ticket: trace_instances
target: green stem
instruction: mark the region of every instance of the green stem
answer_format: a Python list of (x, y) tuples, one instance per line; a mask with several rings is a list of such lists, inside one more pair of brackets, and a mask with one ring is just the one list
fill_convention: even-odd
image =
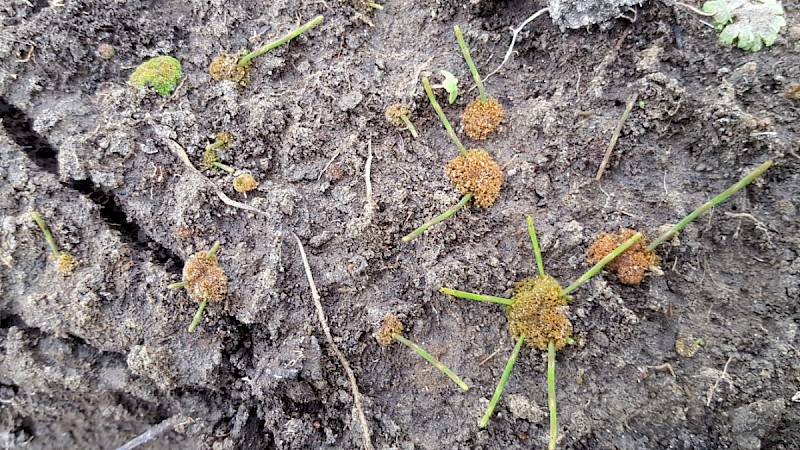
[(626, 250), (637, 241), (644, 236), (638, 232), (631, 237), (613, 251), (607, 255), (585, 273), (578, 279), (559, 293), (559, 296), (564, 296), (569, 294), (587, 281), (601, 270), (606, 265)]
[(462, 155), (466, 156), (467, 152), (464, 146), (455, 133), (451, 125), (434, 95), (428, 79), (427, 77), (423, 77), (422, 80), (425, 91), (433, 107), (443, 124), (448, 135), (457, 147)]
[(214, 140), (216, 141), (206, 146), (206, 151), (216, 150), (217, 149), (222, 147), (226, 145), (226, 142), (221, 140)]
[(485, 428), (489, 421), (498, 402), (512, 370), (524, 341), (524, 335), (520, 335), (515, 346), (510, 358), (507, 363), (498, 385), (487, 409), (480, 423), (480, 428)]
[(58, 257), (60, 254), (58, 247), (51, 233), (43, 219), (37, 212), (33, 211), (31, 213), (32, 217), (39, 227), (43, 233), (46, 241), (49, 246), (53, 256)]
[(234, 173), (235, 169), (230, 166), (227, 165), (219, 162), (215, 162), (211, 164), (211, 166), (225, 171), (229, 173)]
[(462, 389), (466, 391), (470, 390), (467, 384), (438, 359), (430, 354), (417, 344), (396, 333), (392, 333), (392, 338), (412, 349), (426, 360), (436, 367), (440, 371), (446, 375)]
[(549, 450), (555, 450), (558, 436), (557, 415), (556, 401), (555, 378), (555, 353), (554, 342), (550, 341), (548, 345), (548, 365), (547, 374), (548, 396), (548, 401), (550, 416), (550, 431)]
[(674, 235), (688, 224), (706, 212), (713, 207), (724, 201), (750, 183), (756, 178), (766, 171), (773, 164), (772, 160), (768, 160), (759, 166), (753, 171), (723, 192), (698, 208), (684, 218), (668, 231), (660, 236), (646, 247), (646, 251), (651, 251), (667, 240), (671, 239)]
[(416, 129), (409, 119), (406, 115), (401, 115), (401, 119), (411, 133), (414, 139), (418, 138), (418, 133)]
[(189, 283), (185, 281), (180, 281), (182, 282), (178, 282), (170, 284), (166, 287), (169, 289), (179, 289), (185, 287)]
[(488, 97), (487, 96), (486, 91), (481, 78), (470, 54), (469, 49), (463, 37), (460, 27), (456, 25), (454, 28), (455, 34), (459, 45), (462, 51), (464, 57), (469, 67), (473, 77), (479, 90), (480, 102), (486, 102)]
[(188, 328), (188, 332), (194, 332), (200, 321), (205, 308), (207, 304), (207, 300), (204, 300), (200, 305), (194, 317), (192, 322)]
[(384, 8), (382, 5), (372, 2), (368, 2), (367, 5), (368, 6), (374, 9), (381, 10), (385, 9)]
[(527, 224), (528, 230), (531, 240), (540, 277), (544, 277), (545, 275), (542, 258), (539, 245), (534, 226), (532, 217), (527, 215)]
[(473, 194), (470, 193), (463, 196), (461, 200), (453, 207), (431, 220), (427, 222), (409, 234), (402, 238), (402, 242), (408, 242), (418, 237), (430, 227), (439, 223), (445, 220), (454, 214), (466, 205), (472, 198)]
[(462, 298), (491, 303), (497, 303), (509, 306), (513, 304), (512, 300), (507, 298), (480, 294), (461, 291), (443, 287), (439, 289), (439, 292), (448, 295), (458, 298)]
[(207, 257), (210, 258), (215, 256), (218, 251), (220, 247), (221, 243), (219, 240), (216, 240), (212, 246), (212, 247), (207, 253)]
[(322, 22), (324, 18), (321, 14), (313, 19), (281, 38), (271, 42), (258, 49), (251, 52), (243, 56), (239, 61), (238, 66), (240, 67), (244, 67), (248, 65), (252, 59), (289, 42), (291, 40), (314, 27)]

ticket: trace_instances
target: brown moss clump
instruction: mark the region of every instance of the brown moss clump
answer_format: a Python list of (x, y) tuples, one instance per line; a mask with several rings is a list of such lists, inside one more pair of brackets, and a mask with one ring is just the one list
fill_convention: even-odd
[(389, 345), (394, 342), (392, 335), (402, 333), (403, 329), (403, 325), (395, 315), (389, 314), (383, 318), (381, 327), (374, 335), (377, 341), (382, 345)]
[(214, 58), (209, 67), (209, 71), (213, 80), (229, 80), (235, 82), (244, 87), (249, 83), (249, 65), (239, 66), (240, 56), (232, 54), (221, 54)]
[[(655, 252), (645, 250), (648, 244), (646, 239), (642, 238), (607, 265), (606, 269), (616, 274), (622, 283), (631, 285), (640, 283), (644, 276), (645, 272), (650, 266), (658, 263), (659, 259)], [(587, 261), (590, 265), (594, 265), (634, 235), (636, 231), (625, 228), (621, 228), (616, 234), (602, 232), (588, 250)]]
[(497, 199), (503, 182), (503, 175), (499, 166), (483, 148), (469, 150), (466, 156), (459, 155), (448, 163), (445, 169), (446, 175), (457, 189), (463, 194), (472, 193), (475, 198), (475, 204), (482, 207), (491, 207)]
[(800, 83), (790, 83), (786, 88), (785, 94), (788, 99), (796, 100), (800, 100)]
[(214, 167), (214, 163), (217, 163), (221, 161), (219, 157), (216, 149), (212, 147), (207, 147), (203, 153), (201, 161), (202, 166), (208, 169)]
[(398, 103), (390, 106), (387, 109), (385, 114), (387, 119), (392, 125), (399, 126), (404, 124), (402, 117), (404, 116), (408, 118), (410, 114), (410, 109), (406, 106), (402, 104)]
[(201, 251), (189, 257), (185, 264), (183, 271), (183, 281), (187, 283), (185, 287), (190, 298), (198, 302), (209, 301), (218, 301), (223, 300), (227, 292), (227, 288), (228, 278), (218, 264), (216, 256), (209, 256), (207, 252)]
[(249, 192), (255, 189), (258, 185), (255, 179), (252, 175), (248, 173), (244, 173), (235, 177), (233, 180), (233, 185), (234, 189), (238, 192), (243, 193)]
[(63, 276), (68, 276), (72, 274), (77, 263), (77, 259), (72, 255), (66, 252), (58, 252), (58, 256), (55, 258), (58, 272)]
[(556, 351), (564, 347), (567, 343), (572, 332), (572, 326), (565, 313), (568, 309), (567, 304), (567, 298), (559, 295), (562, 289), (558, 282), (553, 277), (546, 276), (522, 280), (516, 284), (511, 304), (506, 311), (510, 330), (516, 339), (523, 334), (529, 347), (547, 351), (549, 342), (553, 341)]
[(476, 100), (467, 105), (461, 123), (467, 136), (474, 140), (483, 140), (487, 139), (488, 135), (496, 130), (504, 118), (504, 109), (496, 99), (489, 97), (486, 101)]

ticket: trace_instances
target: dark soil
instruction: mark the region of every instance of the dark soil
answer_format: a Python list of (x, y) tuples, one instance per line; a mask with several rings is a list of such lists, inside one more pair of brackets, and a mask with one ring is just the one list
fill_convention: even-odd
[[(512, 60), (485, 83), (506, 109), (505, 129), (485, 142), (467, 144), (486, 148), (504, 169), (505, 185), (496, 204), (488, 209), (471, 206), (407, 245), (399, 238), (460, 199), (442, 169), (456, 153), (423, 93), (420, 76), (450, 69), (461, 81), (462, 95), (444, 110), (455, 124), (476, 93), (451, 28), (459, 23), (484, 76), (500, 64), (511, 37), (508, 30), (545, 5), (542, 1), (385, 1), (385, 10), (366, 15), (351, 2), (5, 0), (0, 6), (0, 258), (0, 446), (32, 448), (115, 448), (172, 416), (186, 417), (147, 448), (359, 448), (362, 438), (347, 378), (321, 331), (292, 231), (304, 242), (334, 337), (356, 375), (375, 448), (541, 448), (547, 441), (545, 356), (525, 348), (489, 427), (477, 426), (514, 344), (501, 306), (448, 298), (436, 292), (443, 286), (508, 297), (515, 282), (536, 273), (524, 216), (534, 216), (548, 272), (565, 286), (586, 270), (586, 249), (597, 234), (629, 226), (654, 236), (768, 158), (776, 163), (765, 175), (659, 249), (664, 275), (649, 274), (640, 286), (625, 286), (605, 272), (574, 293), (571, 317), (577, 343), (558, 352), (557, 373), (561, 448), (787, 449), (800, 447), (800, 356), (797, 348), (800, 290), (800, 103), (783, 95), (787, 84), (800, 81), (800, 13), (796, 2), (784, 1), (788, 26), (774, 46), (754, 54), (719, 45), (714, 30), (670, 0), (655, 1), (603, 25), (564, 32), (545, 15), (521, 32)], [(219, 263), (230, 279), (226, 301), (210, 304), (196, 333), (185, 332), (197, 306), (184, 292), (165, 289), (179, 279), (185, 259), (221, 240)], [(321, 13), (326, 21), (289, 44), (254, 60), (249, 87), (211, 80), (206, 68), (217, 54), (255, 48)], [(136, 64), (161, 53), (181, 60), (186, 78), (172, 97), (130, 87), (126, 81)], [(372, 334), (386, 313), (398, 313), (409, 337), (443, 360), (473, 387), (465, 393), (406, 347), (378, 345)], [(191, 170), (176, 156), (182, 147), (197, 168), (204, 148), (223, 129), (235, 140), (219, 154), (230, 166), (250, 171), (261, 184), (247, 196), (233, 191), (231, 174)], [(81, 261), (71, 277), (58, 276), (30, 210), (45, 217), (59, 245)], [(602, 181), (593, 178), (629, 96), (639, 95)], [(398, 100), (410, 104), (419, 139), (385, 121), (383, 110)], [(692, 358), (675, 353), (677, 339), (703, 339)], [(373, 199), (367, 201), (363, 171), (371, 147)], [(219, 191), (260, 211), (241, 210), (220, 201)], [(108, 61), (95, 52), (105, 42), (118, 50)]]

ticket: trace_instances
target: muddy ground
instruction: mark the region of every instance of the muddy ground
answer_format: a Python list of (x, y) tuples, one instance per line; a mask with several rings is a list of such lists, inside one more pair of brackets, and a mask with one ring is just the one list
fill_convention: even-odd
[[(515, 281), (536, 273), (524, 215), (534, 216), (548, 272), (566, 285), (586, 270), (585, 251), (596, 234), (626, 225), (654, 235), (767, 159), (776, 163), (764, 176), (659, 249), (664, 275), (650, 274), (639, 287), (622, 286), (610, 273), (598, 276), (575, 293), (571, 316), (577, 344), (558, 352), (557, 383), (561, 448), (791, 449), (800, 447), (800, 359), (798, 355), (800, 104), (783, 96), (788, 83), (800, 81), (800, 13), (796, 2), (784, 1), (788, 25), (775, 45), (756, 54), (720, 46), (713, 29), (669, 0), (649, 2), (603, 24), (564, 32), (545, 15), (521, 32), (513, 58), (485, 84), (508, 110), (503, 131), (481, 144), (503, 165), (506, 181), (498, 203), (490, 209), (468, 208), (407, 245), (399, 238), (460, 199), (440, 169), (457, 153), (423, 94), (420, 76), (447, 68), (461, 79), (462, 96), (444, 110), (455, 123), (475, 93), (451, 27), (460, 23), (483, 75), (498, 67), (511, 39), (508, 29), (546, 5), (543, 1), (386, 1), (384, 10), (366, 14), (349, 2), (147, 1), (7, 0), (0, 5), (0, 111), (0, 219), (0, 445), (13, 448), (115, 448), (172, 416), (179, 424), (146, 448), (360, 448), (361, 432), (347, 379), (319, 325), (292, 232), (304, 242), (335, 341), (355, 372), (375, 448), (539, 448), (547, 441), (545, 356), (525, 348), (493, 419), (484, 431), (477, 426), (513, 346), (501, 306), (447, 298), (436, 291), (443, 286), (508, 296)], [(210, 305), (196, 333), (185, 332), (197, 306), (182, 292), (164, 288), (179, 279), (185, 259), (221, 240), (220, 264), (230, 278), (227, 300)], [(215, 55), (260, 45), (318, 14), (326, 15), (321, 25), (289, 44), (255, 60), (249, 87), (211, 80), (206, 68)], [(404, 346), (380, 347), (371, 334), (386, 313), (399, 313), (407, 334), (464, 377), (472, 389), (465, 393)], [(170, 98), (126, 85), (134, 66), (160, 53), (181, 60), (186, 78)], [(220, 154), (232, 166), (252, 172), (260, 186), (246, 197), (236, 192), (225, 172), (188, 168), (176, 154), (182, 148), (197, 168), (204, 147), (222, 130), (230, 130), (235, 142)], [(58, 276), (30, 210), (43, 214), (60, 246), (81, 261), (71, 277)], [(629, 96), (639, 94), (602, 181), (593, 177)], [(384, 109), (399, 100), (411, 105), (419, 140), (385, 122)], [(684, 337), (703, 341), (693, 358), (677, 355), (674, 342)], [(367, 201), (364, 173), (371, 147), (372, 200)], [(115, 46), (117, 55), (105, 61), (95, 51), (102, 42)], [(221, 202), (218, 191), (261, 212), (243, 210)]]

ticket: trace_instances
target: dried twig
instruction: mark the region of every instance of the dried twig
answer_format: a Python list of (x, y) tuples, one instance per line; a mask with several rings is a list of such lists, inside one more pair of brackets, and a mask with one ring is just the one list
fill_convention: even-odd
[(183, 425), (192, 421), (193, 420), (181, 414), (177, 414), (169, 418), (150, 428), (146, 431), (123, 445), (117, 448), (117, 450), (132, 450), (143, 444), (147, 443), (165, 433), (173, 430), (178, 426)]
[(720, 377), (716, 381), (713, 386), (709, 391), (706, 406), (709, 407), (711, 402), (720, 382), (724, 379), (731, 385), (729, 378), (727, 377), (727, 373), (728, 367), (733, 359), (731, 355), (728, 359), (725, 365), (722, 373)]
[(629, 99), (626, 105), (626, 107), (613, 133), (606, 152), (594, 180), (599, 181), (610, 159), (614, 148), (624, 126), (624, 124), (628, 117), (638, 97), (638, 93), (634, 93)]
[(371, 175), (370, 177), (372, 159), (373, 157), (372, 152), (371, 139), (368, 143), (368, 157), (365, 164), (364, 174), (366, 187), (366, 192), (367, 202), (371, 201), (373, 190), (372, 192)]
[(363, 444), (365, 449), (370, 450), (374, 449), (371, 443), (370, 430), (362, 407), (361, 396), (354, 373), (346, 359), (334, 342), (321, 302), (321, 298), (317, 290), (303, 245), (296, 233), (292, 233), (297, 243), (315, 306), (319, 320), (327, 341), (346, 372), (351, 388), (352, 393), (354, 400), (354, 404), (362, 429)]
[(330, 166), (334, 161), (340, 154), (340, 150), (337, 149), (332, 158), (330, 159), (319, 173), (317, 179), (318, 180), (321, 178), (324, 173), (328, 170)]
[(529, 23), (537, 18), (542, 15), (549, 12), (549, 8), (543, 8), (530, 16), (524, 21), (516, 28), (511, 27), (512, 39), (510, 45), (505, 55), (503, 60), (499, 66), (485, 77), (483, 78), (483, 82), (489, 79), (493, 74), (497, 73), (510, 58), (512, 54), (515, 43), (519, 34), (525, 27)]

